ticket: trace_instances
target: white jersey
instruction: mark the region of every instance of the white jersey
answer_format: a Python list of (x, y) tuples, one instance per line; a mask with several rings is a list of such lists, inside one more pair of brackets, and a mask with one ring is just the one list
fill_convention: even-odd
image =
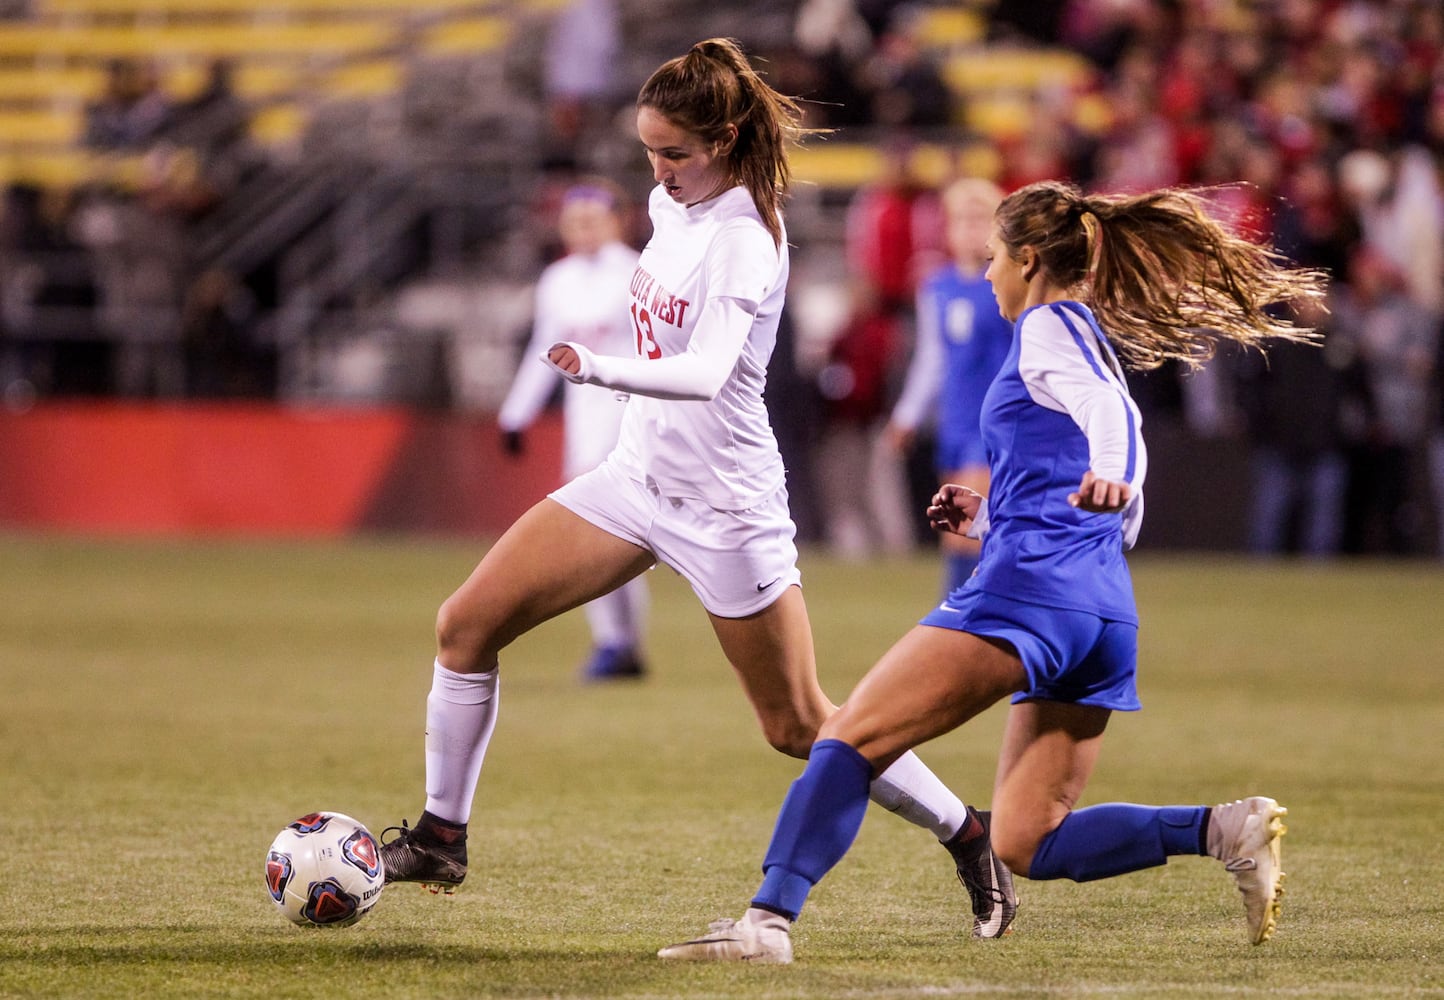
[[(549, 400), (560, 375), (537, 357), (556, 341), (574, 341), (602, 354), (620, 354), (633, 350), (627, 291), (639, 254), (621, 242), (611, 242), (594, 254), (570, 254), (545, 267), (535, 289), (535, 314), (532, 337), (497, 419), (504, 431), (521, 431), (533, 422)], [(567, 383), (563, 401), (564, 439), (563, 474), (568, 480), (598, 465), (616, 445), (626, 402), (613, 391), (599, 386)]]
[(691, 207), (676, 204), (659, 185), (650, 196), (649, 210), (654, 230), (629, 284), (634, 358), (610, 358), (578, 348), (582, 371), (567, 377), (632, 393), (613, 460), (630, 475), (668, 497), (699, 499), (718, 509), (743, 510), (784, 485), (784, 468), (763, 400), (767, 365), (774, 347), (790, 269), (785, 237), (778, 245), (766, 229), (746, 188), (736, 187), (707, 202)]

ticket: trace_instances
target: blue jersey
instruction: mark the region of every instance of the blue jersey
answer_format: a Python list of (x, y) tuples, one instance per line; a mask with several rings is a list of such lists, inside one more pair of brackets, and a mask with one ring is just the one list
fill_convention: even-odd
[(932, 273), (919, 288), (916, 345), (904, 388), (893, 414), (893, 422), (913, 429), (935, 414), (937, 443), (936, 464), (943, 473), (985, 461), (980, 432), (980, 416), (984, 395), (1007, 354), (1012, 340), (1012, 326), (1000, 315), (989, 282), (980, 274), (963, 273), (955, 264), (949, 264)]
[[(1019, 601), (1088, 612), (1104, 618), (1137, 624), (1136, 608), (1124, 552), (1136, 539), (1143, 511), (1142, 486), (1147, 464), (1139, 412), (1129, 393), (1116, 358), (1090, 311), (1078, 302), (1045, 304), (1026, 311), (1017, 321), (1010, 349), (984, 400), (981, 425), (991, 472), (991, 494), (973, 529), (984, 537), (978, 569), (967, 585)], [(1067, 503), (1088, 469), (1105, 479), (1130, 483), (1133, 496), (1122, 514), (1089, 513)]]

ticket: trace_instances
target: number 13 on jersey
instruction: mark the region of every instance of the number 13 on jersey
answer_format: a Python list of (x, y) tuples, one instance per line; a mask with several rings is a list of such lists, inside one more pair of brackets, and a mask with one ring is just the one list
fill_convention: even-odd
[(651, 359), (661, 358), (661, 349), (654, 339), (651, 316), (646, 308), (639, 307), (637, 303), (633, 302), (630, 307), (636, 339), (636, 347), (638, 355)]

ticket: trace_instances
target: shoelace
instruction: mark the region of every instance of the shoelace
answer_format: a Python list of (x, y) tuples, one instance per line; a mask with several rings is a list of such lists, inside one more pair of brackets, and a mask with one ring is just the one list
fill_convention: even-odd
[[(410, 828), (407, 820), (403, 819), (400, 826), (392, 826), (384, 828), (381, 833), (380, 843), (383, 847), (394, 843), (398, 844), (409, 845), (416, 831)], [(397, 834), (390, 842), (386, 838), (387, 834), (393, 832)]]
[(959, 867), (957, 873), (960, 882), (972, 895), (983, 894), (994, 903), (1000, 905), (1005, 905), (1007, 901), (1003, 890), (995, 884), (985, 884), (966, 873)]

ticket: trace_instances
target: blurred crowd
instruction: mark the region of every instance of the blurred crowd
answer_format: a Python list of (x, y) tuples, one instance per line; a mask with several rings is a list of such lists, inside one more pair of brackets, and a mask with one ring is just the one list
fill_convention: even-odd
[[(1151, 421), (1181, 421), (1193, 436), (1243, 438), (1250, 448), (1246, 545), (1257, 554), (1444, 553), (1444, 16), (1444, 5), (1410, 0), (1383, 2), (1165, 3), (1148, 0), (1074, 0), (1056, 4), (1002, 5), (991, 27), (991, 44), (1043, 43), (1085, 54), (1095, 72), (1084, 87), (1061, 87), (1038, 94), (1028, 126), (999, 144), (1000, 184), (1007, 190), (1044, 178), (1069, 178), (1090, 191), (1130, 192), (1177, 184), (1211, 188), (1216, 211), (1301, 263), (1326, 270), (1334, 277), (1330, 312), (1317, 318), (1322, 348), (1283, 345), (1269, 357), (1222, 355), (1198, 373), (1166, 368), (1134, 379)], [(936, 191), (907, 171), (908, 148), (935, 121), (937, 74), (916, 69), (919, 47), (908, 39), (910, 9), (902, 6), (889, 19), (849, 22), (873, 32), (871, 55), (859, 62), (836, 58), (835, 46), (817, 70), (824, 97), (820, 125), (841, 126), (831, 95), (855, 94), (869, 82), (891, 81), (849, 105), (891, 110), (886, 175), (856, 192), (849, 205), (846, 258), (854, 308), (821, 372), (826, 420), (864, 425), (882, 442), (894, 387), (907, 361), (915, 284), (937, 263), (942, 242)], [(1099, 127), (1079, 110), (1097, 99), (1111, 112)], [(901, 542), (879, 531), (873, 549), (896, 548)], [(839, 360), (855, 374), (836, 392)], [(915, 459), (913, 479), (925, 489), (928, 474)], [(880, 506), (872, 524), (891, 523)], [(793, 54), (812, 50), (800, 36)]]
[(231, 62), (217, 59), (208, 66), (200, 88), (181, 99), (166, 93), (154, 61), (128, 58), (107, 62), (102, 93), (85, 108), (82, 145), (133, 167), (133, 176), (78, 185), (10, 184), (0, 207), (0, 345), (0, 383), (12, 405), (33, 394), (189, 397), (267, 396), (275, 393), (274, 352), (256, 336), (252, 296), (237, 274), (195, 265), (196, 230), (264, 159), (249, 135), (250, 110), (234, 91)]
[[(1247, 545), (1255, 552), (1444, 554), (1444, 106), (1444, 6), (1434, 0), (1205, 0), (1064, 0), (986, 5), (988, 48), (1061, 48), (1087, 57), (1087, 78), (1033, 94), (1025, 121), (999, 138), (970, 133), (967, 96), (949, 85), (936, 40), (921, 37), (919, 7), (885, 0), (798, 0), (781, 36), (749, 43), (778, 89), (807, 98), (811, 125), (869, 138), (883, 153), (882, 175), (847, 195), (838, 269), (846, 295), (821, 341), (794, 316), (769, 392), (794, 470), (818, 462), (820, 438), (845, 427), (885, 486), (875, 501), (877, 537), (846, 542), (858, 554), (908, 548), (918, 537), (889, 529), (898, 496), (925, 488), (927, 440), (889, 456), (883, 434), (912, 346), (917, 282), (945, 258), (938, 181), (913, 171), (917, 144), (991, 145), (1004, 191), (1041, 178), (1067, 178), (1090, 190), (1124, 192), (1177, 184), (1211, 187), (1217, 212), (1334, 278), (1330, 312), (1318, 317), (1322, 348), (1282, 347), (1269, 358), (1221, 356), (1197, 373), (1163, 369), (1138, 377), (1135, 393), (1153, 421), (1181, 423), (1195, 437), (1245, 440), (1251, 457)], [(276, 393), (274, 350), (258, 332), (266, 292), (231, 274), (186, 266), (186, 236), (256, 164), (226, 65), (218, 62), (202, 92), (184, 103), (168, 98), (145, 63), (116, 63), (105, 95), (87, 111), (86, 143), (143, 153), (142, 177), (131, 194), (9, 189), (0, 224), (0, 343), (41, 308), (60, 307), (82, 324), (148, 317), (152, 337), (178, 340), (184, 353), (172, 369), (137, 363), (128, 382), (123, 341), (82, 329), (45, 343), (13, 339), (1, 358), (0, 382), (32, 392), (264, 397)], [(622, 6), (614, 0), (577, 0), (560, 8), (538, 57), (546, 136), (536, 168), (560, 175), (594, 169), (584, 153), (628, 105)], [(803, 534), (826, 535), (803, 502), (797, 512)], [(546, 185), (541, 186), (537, 219), (547, 221)]]

